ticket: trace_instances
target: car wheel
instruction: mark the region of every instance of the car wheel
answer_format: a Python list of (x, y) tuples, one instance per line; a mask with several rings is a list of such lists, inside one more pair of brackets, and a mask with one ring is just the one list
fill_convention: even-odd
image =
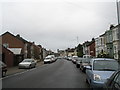
[(85, 69), (83, 68), (82, 67), (82, 72), (86, 73), (85, 72)]
[(76, 65), (77, 68), (80, 68), (78, 67), (80, 66)]
[(88, 85), (88, 81), (86, 77), (86, 82)]
[(33, 67), (30, 65), (29, 68), (30, 69)]

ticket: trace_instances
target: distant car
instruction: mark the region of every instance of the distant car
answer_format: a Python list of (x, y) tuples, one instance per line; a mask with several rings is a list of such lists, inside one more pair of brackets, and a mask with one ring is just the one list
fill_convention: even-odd
[(1, 61), (0, 62), (0, 69), (2, 72), (2, 77), (6, 76), (7, 69), (7, 65)]
[(120, 90), (120, 70), (117, 71), (110, 77), (111, 78), (107, 80), (104, 87), (104, 90)]
[(53, 62), (52, 57), (51, 56), (47, 56), (44, 60), (44, 64)]
[(70, 56), (68, 56), (68, 60), (71, 61), (72, 59), (72, 57)]
[(80, 68), (80, 64), (82, 63), (82, 58), (77, 58), (76, 61), (76, 67), (79, 68)]
[(75, 65), (76, 63), (76, 59), (77, 61), (78, 56), (74, 56), (72, 57), (72, 61)]
[(83, 72), (87, 71), (86, 70), (86, 66), (89, 66), (90, 64), (90, 60), (92, 59), (88, 58), (82, 58), (80, 65), (80, 70)]
[(89, 83), (91, 88), (103, 88), (103, 87), (105, 84), (106, 80), (110, 78), (113, 73), (117, 70), (118, 70), (119, 63), (115, 60), (114, 59), (100, 58), (95, 58), (97, 59), (92, 59), (90, 63), (90, 66), (87, 66), (86, 69), (86, 82), (88, 82)]
[(31, 68), (36, 67), (36, 63), (38, 63), (33, 59), (25, 59), (20, 63), (19, 64), (19, 68)]
[(92, 58), (92, 56), (90, 55), (83, 55), (83, 58)]
[(56, 61), (55, 56), (56, 55), (50, 55), (46, 56), (51, 58), (51, 62), (55, 62)]

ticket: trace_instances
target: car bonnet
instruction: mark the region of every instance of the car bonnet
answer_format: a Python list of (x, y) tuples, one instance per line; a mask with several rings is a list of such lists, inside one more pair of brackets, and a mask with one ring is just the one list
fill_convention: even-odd
[(110, 78), (111, 76), (115, 71), (93, 71), (93, 74), (96, 74), (100, 76), (102, 80), (105, 80)]

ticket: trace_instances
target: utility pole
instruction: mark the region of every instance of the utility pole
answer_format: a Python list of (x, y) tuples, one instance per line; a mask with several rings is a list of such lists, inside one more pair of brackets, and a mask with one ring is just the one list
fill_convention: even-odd
[(78, 35), (77, 38), (77, 45), (79, 41), (78, 40)]
[(120, 7), (119, 9), (120, 5), (119, 7), (120, 1), (116, 0), (117, 10), (117, 17), (118, 21), (117, 19), (118, 23), (118, 35), (119, 33), (118, 37), (119, 41), (118, 52), (118, 62), (120, 62), (120, 24), (119, 26), (120, 22), (120, 10), (119, 12)]
[(120, 16), (119, 11), (120, 13), (119, 9), (119, 5), (120, 1), (116, 0), (117, 9), (117, 13), (118, 23), (119, 26), (120, 22)]

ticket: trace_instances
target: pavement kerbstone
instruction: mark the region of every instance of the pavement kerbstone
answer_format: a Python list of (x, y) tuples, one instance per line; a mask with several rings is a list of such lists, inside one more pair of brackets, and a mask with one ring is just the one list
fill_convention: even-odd
[[(16, 67), (12, 67), (8, 68), (8, 70), (6, 74), (6, 76), (7, 76), (21, 72), (28, 70), (29, 69), (19, 69), (18, 66), (14, 66)], [(38, 61), (36, 67), (43, 65), (45, 63), (42, 61), (39, 62)]]

